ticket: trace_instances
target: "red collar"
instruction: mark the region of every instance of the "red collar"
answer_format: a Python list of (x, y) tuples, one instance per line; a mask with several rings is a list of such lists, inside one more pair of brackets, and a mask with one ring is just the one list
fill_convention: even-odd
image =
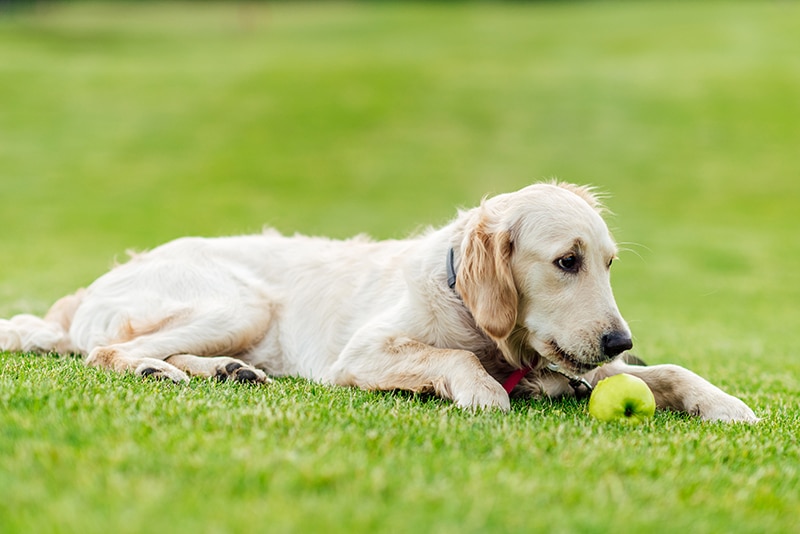
[(516, 370), (507, 378), (503, 384), (505, 390), (509, 395), (522, 379), (524, 377), (532, 370), (530, 367), (520, 369)]
[[(570, 385), (578, 396), (592, 393), (593, 387), (585, 378), (568, 373), (564, 371), (557, 365), (551, 363), (546, 367), (551, 371), (560, 374), (568, 379)], [(531, 367), (524, 368), (515, 370), (502, 384), (506, 392), (510, 394), (519, 383), (532, 369)], [(585, 393), (578, 391), (582, 386), (586, 390)]]

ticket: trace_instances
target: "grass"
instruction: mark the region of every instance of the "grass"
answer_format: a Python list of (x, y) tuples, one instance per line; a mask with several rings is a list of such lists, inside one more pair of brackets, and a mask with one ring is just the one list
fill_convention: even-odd
[(516, 401), (510, 414), (465, 413), (437, 399), (329, 388), (290, 378), (260, 389), (198, 380), (183, 388), (87, 369), (76, 359), (0, 353), (0, 532), (492, 531), (618, 532), (796, 532), (800, 499), (800, 364), (797, 359), (800, 283), (797, 148), (800, 144), (800, 7), (793, 3), (401, 3), (135, 4), (69, 2), (0, 14), (0, 293), (0, 316), (45, 310), (54, 299), (92, 281), (129, 247), (146, 248), (184, 234), (218, 235), (254, 231), (267, 223), (287, 232), (397, 237), (452, 217), (456, 206), (473, 206), (484, 193), (511, 190), (549, 176), (594, 185), (610, 193), (614, 233), (627, 249), (613, 273), (617, 301), (634, 330), (637, 352), (652, 363), (673, 362), (690, 367), (748, 402), (764, 420), (755, 426), (705, 424), (677, 414), (660, 412), (650, 423), (632, 430), (592, 421), (581, 402)]

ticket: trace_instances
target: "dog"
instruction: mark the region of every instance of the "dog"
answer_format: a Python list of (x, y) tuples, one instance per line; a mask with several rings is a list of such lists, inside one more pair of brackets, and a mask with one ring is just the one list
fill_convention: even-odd
[(659, 408), (686, 412), (710, 421), (756, 422), (757, 418), (747, 405), (687, 369), (674, 365), (631, 365), (632, 335), (613, 298), (609, 271), (618, 251), (603, 218), (603, 206), (591, 188), (553, 182), (535, 184), (515, 192), (484, 199), (477, 208), (460, 211), (449, 224), (406, 239), (374, 241), (362, 236), (342, 241), (297, 235), (288, 238), (271, 229), (257, 235), (210, 238), (184, 237), (137, 255), (103, 275), (88, 287), (57, 301), (43, 318), (23, 314), (0, 322), (0, 348), (7, 351), (84, 354), (86, 365), (181, 383), (193, 376), (267, 384), (272, 377), (297, 376), (327, 384), (375, 390), (406, 390), (437, 395), (467, 409), (510, 409), (510, 397), (557, 397), (588, 392), (602, 378), (625, 372), (639, 377), (649, 385)]

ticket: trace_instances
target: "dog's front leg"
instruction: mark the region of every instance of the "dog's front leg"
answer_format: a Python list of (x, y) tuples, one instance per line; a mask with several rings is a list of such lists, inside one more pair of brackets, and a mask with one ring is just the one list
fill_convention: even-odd
[(680, 366), (669, 364), (646, 366), (628, 365), (621, 361), (617, 360), (600, 368), (592, 373), (590, 380), (594, 384), (605, 377), (621, 373), (627, 373), (638, 377), (645, 381), (652, 391), (659, 408), (685, 412), (709, 421), (720, 421), (756, 423), (758, 419), (750, 408), (741, 400), (726, 393), (698, 375)]
[(510, 408), (509, 396), (498, 382), (489, 375), (474, 353), (463, 350), (437, 348), (406, 337), (388, 337), (381, 339), (363, 340), (351, 342), (341, 354), (331, 370), (329, 381), (338, 385), (359, 387), (368, 390), (407, 390), (417, 392), (433, 392), (443, 398), (452, 400), (459, 406), (470, 409), (483, 408), (497, 408), (506, 411)]

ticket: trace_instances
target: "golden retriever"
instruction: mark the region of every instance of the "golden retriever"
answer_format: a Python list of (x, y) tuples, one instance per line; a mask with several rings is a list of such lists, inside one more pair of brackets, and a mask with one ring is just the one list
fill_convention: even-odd
[(562, 396), (589, 388), (605, 376), (625, 372), (641, 377), (652, 389), (659, 407), (687, 412), (708, 420), (755, 422), (757, 418), (749, 407), (688, 370), (674, 365), (632, 366), (621, 355), (632, 347), (631, 335), (611, 292), (609, 271), (617, 250), (601, 215), (603, 209), (589, 188), (547, 182), (486, 199), (476, 208), (461, 212), (447, 225), (404, 240), (374, 241), (361, 237), (343, 241), (301, 236), (285, 237), (272, 230), (258, 235), (214, 238), (181, 238), (134, 257), (97, 279), (91, 286), (57, 302), (43, 319), (24, 314), (0, 322), (0, 346), (3, 350), (83, 354), (87, 365), (186, 382), (189, 375), (262, 383), (270, 382), (268, 376), (298, 376), (325, 383), (376, 390), (399, 389), (434, 393), (463, 407), (510, 409), (510, 396)]

